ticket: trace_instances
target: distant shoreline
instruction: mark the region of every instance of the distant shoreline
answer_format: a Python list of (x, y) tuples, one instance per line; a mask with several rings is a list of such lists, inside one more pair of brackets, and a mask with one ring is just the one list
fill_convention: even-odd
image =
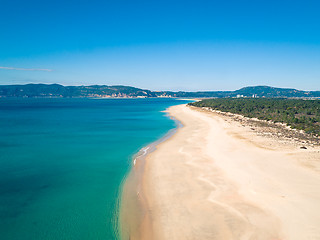
[(240, 89), (231, 91), (214, 91), (210, 90), (192, 91), (165, 91), (167, 90), (156, 91), (129, 86), (117, 85), (110, 86), (106, 85), (72, 86), (65, 86), (58, 84), (27, 84), (23, 85), (0, 85), (0, 97), (27, 97), (31, 98), (44, 97), (57, 97), (66, 98), (79, 97), (102, 98), (132, 98), (130, 97), (143, 98), (157, 97), (172, 98), (239, 98), (243, 97), (248, 98), (304, 98), (308, 99), (313, 98), (320, 98), (320, 91), (307, 91), (288, 88), (281, 88), (266, 86), (254, 86), (244, 87)]

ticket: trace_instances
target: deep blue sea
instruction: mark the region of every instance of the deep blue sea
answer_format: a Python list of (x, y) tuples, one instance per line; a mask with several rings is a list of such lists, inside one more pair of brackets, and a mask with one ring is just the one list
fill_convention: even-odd
[(169, 130), (175, 127), (175, 122), (166, 116), (162, 111), (173, 105), (186, 103), (186, 101), (171, 99), (0, 99), (0, 239), (7, 240), (103, 240), (116, 239), (114, 228), (114, 216), (121, 183), (130, 169), (132, 157), (143, 147), (165, 135)]

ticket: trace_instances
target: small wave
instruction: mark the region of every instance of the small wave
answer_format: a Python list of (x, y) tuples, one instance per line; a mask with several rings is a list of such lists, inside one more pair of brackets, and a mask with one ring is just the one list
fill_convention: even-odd
[(143, 148), (143, 152), (142, 156), (147, 154), (147, 152), (150, 147), (145, 147), (147, 148)]

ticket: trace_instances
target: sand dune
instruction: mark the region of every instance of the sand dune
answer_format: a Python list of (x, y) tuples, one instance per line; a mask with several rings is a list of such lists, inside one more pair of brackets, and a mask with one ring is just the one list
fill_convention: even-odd
[(157, 150), (147, 156), (145, 169), (143, 175), (143, 194), (146, 200), (147, 217), (142, 226), (142, 239), (166, 239), (170, 240), (195, 239), (252, 239), (256, 240), (297, 239), (320, 239), (320, 174), (318, 170), (320, 155), (318, 148), (301, 149), (296, 146), (288, 144), (284, 146), (280, 145), (274, 140), (257, 136), (234, 122), (213, 113), (192, 109), (184, 105), (170, 107), (169, 113), (183, 123), (184, 127), (179, 129), (176, 134), (168, 140), (158, 145)]

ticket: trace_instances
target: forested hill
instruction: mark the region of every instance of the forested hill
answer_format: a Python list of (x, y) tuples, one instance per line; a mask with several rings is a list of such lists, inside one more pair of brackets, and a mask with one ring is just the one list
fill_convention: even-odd
[(285, 88), (278, 88), (266, 86), (257, 86), (253, 87), (245, 87), (235, 91), (233, 93), (238, 95), (242, 95), (250, 97), (251, 96), (256, 95), (260, 97), (272, 97), (270, 98), (279, 97), (320, 97), (320, 91), (305, 91), (293, 89)]
[(25, 85), (0, 85), (0, 97), (139, 97), (137, 96), (146, 97), (157, 97), (154, 93), (149, 90), (145, 90), (133, 87), (125, 86), (110, 86), (102, 85), (80, 86), (64, 86), (57, 84), (27, 84)]
[(0, 97), (173, 97), (196, 98), (213, 98), (236, 97), (267, 97), (272, 98), (277, 97), (292, 98), (290, 97), (305, 98), (320, 98), (320, 91), (305, 91), (293, 89), (269, 87), (270, 86), (261, 86), (245, 87), (235, 91), (209, 91), (187, 92), (181, 91), (177, 92), (169, 91), (154, 91), (143, 89), (127, 86), (112, 86), (102, 85), (80, 86), (65, 86), (57, 84), (28, 84), (24, 85), (0, 85)]

